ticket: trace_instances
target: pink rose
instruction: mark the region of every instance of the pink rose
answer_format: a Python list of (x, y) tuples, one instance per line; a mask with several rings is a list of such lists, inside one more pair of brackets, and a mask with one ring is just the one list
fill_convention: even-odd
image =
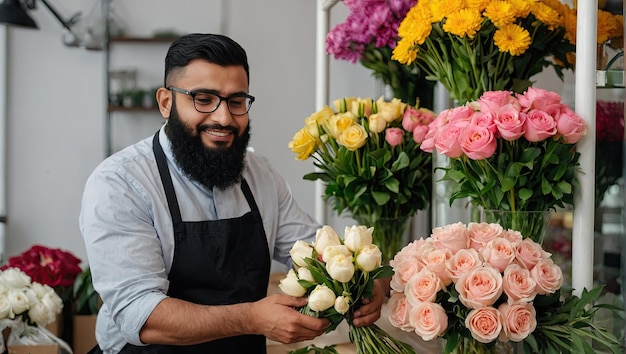
[(513, 96), (511, 91), (487, 91), (482, 94), (478, 101), (481, 111), (486, 112), (490, 111), (495, 112), (505, 105), (513, 104), (519, 107), (519, 104), (516, 98)]
[(504, 303), (498, 307), (498, 311), (502, 314), (503, 324), (503, 334), (506, 339), (516, 342), (522, 341), (524, 339), (536, 329), (537, 324), (535, 308), (532, 303), (522, 303), (514, 304)]
[(441, 112), (432, 122), (428, 124), (428, 131), (420, 147), (421, 150), (427, 152), (432, 153), (435, 148), (434, 144), (434, 140), (435, 136), (439, 134), (439, 132), (447, 123), (447, 116), (450, 109)]
[(524, 137), (531, 142), (537, 142), (545, 140), (554, 136), (557, 132), (556, 123), (555, 119), (544, 111), (534, 109), (526, 113), (522, 113), (525, 117), (525, 130)]
[(530, 270), (535, 266), (539, 260), (550, 257), (550, 253), (546, 252), (542, 249), (541, 245), (535, 242), (530, 239), (523, 239), (520, 243), (516, 248), (516, 259), (519, 264), (523, 267)]
[(400, 293), (394, 293), (389, 299), (387, 304), (388, 308), (388, 315), (390, 323), (395, 327), (403, 330), (408, 332), (414, 330), (414, 328), (410, 323), (409, 318), (409, 314), (413, 307), (408, 303), (404, 294)]
[(431, 239), (435, 247), (439, 249), (449, 249), (453, 254), (460, 250), (468, 247), (469, 242), (466, 225), (461, 222), (456, 223), (434, 228), (432, 231)]
[(562, 287), (563, 280), (563, 276), (561, 268), (548, 258), (545, 258), (538, 261), (534, 268), (531, 269), (530, 273), (532, 277), (536, 282), (536, 292), (540, 295), (552, 294)]
[(502, 272), (515, 260), (516, 254), (516, 248), (511, 242), (503, 238), (495, 238), (486, 244), (480, 253), (485, 261), (500, 272)]
[(402, 120), (402, 127), (407, 131), (413, 131), (419, 124), (420, 126), (420, 112), (415, 108), (409, 106), (405, 109)]
[(459, 298), (466, 307), (473, 309), (477, 309), (486, 306), (490, 306), (494, 304), (502, 294), (502, 276), (500, 272), (492, 267), (486, 265), (472, 270), (460, 277), (458, 281), (454, 286), (459, 294)]
[(427, 302), (421, 302), (410, 311), (409, 318), (410, 325), (415, 328), (415, 333), (420, 336), (423, 340), (428, 341), (433, 339), (438, 336), (442, 335), (446, 330), (448, 326), (448, 318), (445, 311), (441, 305), (437, 303)]
[(390, 285), (393, 290), (397, 292), (404, 292), (406, 285), (411, 277), (419, 272), (423, 268), (423, 264), (419, 262), (417, 258), (413, 257), (405, 257), (398, 260), (394, 259), (393, 266), (390, 261), (390, 265), (393, 267), (394, 273), (391, 280)]
[(498, 310), (492, 307), (483, 307), (472, 310), (465, 319), (465, 325), (470, 331), (473, 338), (482, 343), (488, 343), (492, 342), (498, 338), (502, 330), (502, 315)]
[(504, 232), (502, 236), (502, 237), (508, 240), (514, 244), (516, 248), (523, 239), (522, 233), (516, 230), (509, 229), (505, 231)]
[(445, 250), (435, 249), (424, 256), (423, 259), (426, 268), (432, 271), (441, 281), (444, 287), (446, 287), (451, 284), (452, 280), (448, 274), (446, 270), (446, 265), (449, 258), (451, 254), (449, 250)]
[(468, 124), (470, 120), (475, 111), (472, 107), (468, 105), (452, 108), (447, 117), (449, 124), (454, 122), (455, 123), (462, 123), (461, 126)]
[(417, 126), (413, 131), (413, 139), (416, 143), (420, 144), (424, 141), (429, 130), (428, 126)]
[(451, 279), (455, 282), (457, 282), (459, 278), (470, 271), (483, 265), (483, 261), (480, 257), (478, 253), (475, 249), (469, 248), (471, 249), (462, 249), (460, 250), (450, 257), (446, 264), (446, 270)]
[(467, 122), (460, 122), (456, 123), (452, 122), (441, 128), (434, 137), (434, 146), (438, 152), (451, 158), (455, 158), (461, 156), (463, 152), (461, 146), (460, 139), (467, 124)]
[(518, 94), (517, 97), (522, 108), (527, 111), (533, 109), (545, 110), (548, 106), (561, 103), (561, 96), (555, 92), (550, 91), (534, 87), (530, 87), (524, 94)]
[(513, 141), (518, 139), (525, 134), (525, 115), (521, 115), (519, 110), (520, 109), (512, 105), (506, 105), (497, 111), (494, 122), (500, 135), (504, 140)]
[(423, 268), (422, 270), (411, 277), (406, 286), (404, 292), (408, 302), (413, 306), (415, 306), (420, 302), (434, 302), (438, 291), (444, 289), (441, 279), (433, 272), (426, 268)]
[(469, 240), (470, 238), (470, 246), (478, 251), (487, 243), (496, 238), (501, 236), (504, 232), (503, 228), (500, 224), (494, 223), (489, 223), (483, 222), (481, 223), (471, 222), (467, 225)]
[(403, 141), (404, 136), (404, 132), (402, 129), (398, 128), (388, 128), (385, 132), (385, 139), (389, 145), (394, 146), (400, 145)]
[(531, 276), (530, 271), (516, 264), (511, 264), (504, 270), (503, 279), (503, 289), (508, 298), (508, 303), (519, 302), (531, 302), (536, 297), (536, 281)]
[(489, 112), (485, 112), (475, 111), (470, 120), (470, 125), (478, 126), (486, 128), (491, 132), (495, 134), (497, 130), (494, 120), (493, 113)]
[(488, 128), (472, 125), (468, 125), (465, 130), (462, 136), (461, 145), (462, 150), (471, 160), (480, 160), (488, 158), (494, 154), (497, 147), (497, 141), (493, 133)]
[(586, 134), (586, 124), (584, 120), (577, 114), (568, 107), (566, 107), (557, 118), (557, 129), (559, 133), (564, 137), (566, 143), (570, 144), (574, 144), (580, 140), (580, 138)]

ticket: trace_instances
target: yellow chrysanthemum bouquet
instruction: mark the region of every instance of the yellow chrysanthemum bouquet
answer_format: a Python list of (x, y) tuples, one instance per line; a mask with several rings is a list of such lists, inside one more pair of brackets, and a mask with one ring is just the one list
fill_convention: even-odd
[(420, 0), (407, 14), (399, 28), (398, 34), (401, 39), (394, 51), (393, 58), (406, 65), (416, 62), (427, 74), (429, 79), (441, 82), (458, 104), (478, 99), (484, 91), (510, 90), (521, 93), (532, 84), (530, 78), (548, 66), (553, 66), (558, 75), (562, 77), (562, 69), (571, 67), (566, 54), (574, 51), (574, 45), (567, 41), (564, 15), (570, 8), (557, 0), (535, 1), (531, 0)]

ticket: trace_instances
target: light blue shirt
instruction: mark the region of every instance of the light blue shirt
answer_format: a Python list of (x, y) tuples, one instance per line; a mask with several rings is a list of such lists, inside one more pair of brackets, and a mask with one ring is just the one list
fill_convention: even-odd
[[(139, 332), (151, 312), (166, 296), (169, 284), (167, 277), (172, 265), (174, 249), (173, 228), (165, 194), (160, 179), (152, 147), (151, 136), (109, 157), (96, 168), (86, 182), (79, 222), (84, 239), (95, 288), (104, 303), (97, 316), (96, 335), (99, 345), (105, 354), (118, 353), (126, 343), (140, 345)], [(286, 182), (265, 158), (249, 151), (246, 156), (244, 176), (250, 187), (261, 214), (271, 257), (285, 264), (290, 264), (289, 251), (296, 240), (312, 241), (319, 225), (307, 214), (298, 207)], [(175, 163), (168, 138), (161, 127), (159, 138), (167, 159), (183, 221), (203, 221), (239, 217), (251, 210), (238, 184), (226, 190), (210, 189), (186, 177)]]

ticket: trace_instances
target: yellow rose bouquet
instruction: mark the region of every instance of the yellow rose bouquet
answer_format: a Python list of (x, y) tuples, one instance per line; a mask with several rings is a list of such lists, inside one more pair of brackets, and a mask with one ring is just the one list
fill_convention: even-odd
[(330, 202), (339, 214), (347, 210), (360, 224), (374, 226), (374, 243), (383, 251), (383, 260), (388, 261), (402, 246), (403, 229), (416, 211), (426, 208), (430, 200), (431, 178), (431, 154), (421, 151), (419, 147), (428, 129), (428, 125), (436, 116), (428, 109), (409, 106), (396, 98), (386, 102), (382, 97), (375, 101), (370, 98), (351, 98), (338, 99), (334, 103), (336, 111), (327, 106), (305, 119), (305, 126), (295, 134), (288, 146), (296, 155), (297, 159), (305, 160), (311, 157), (315, 160), (314, 164), (321, 171), (305, 174), (304, 180), (322, 180), (326, 185), (324, 199)]
[[(376, 245), (372, 244), (372, 228), (357, 225), (345, 228), (343, 240), (331, 226), (324, 226), (317, 230), (315, 241), (311, 243), (297, 240), (290, 252), (294, 266), (280, 282), (279, 287), (285, 294), (298, 297), (308, 296), (308, 304), (299, 311), (310, 316), (327, 318), (330, 322), (327, 332), (333, 331), (344, 319), (348, 321), (350, 341), (356, 345), (357, 353), (364, 354), (378, 353), (382, 354), (405, 353), (415, 353), (408, 344), (399, 341), (374, 324), (362, 327), (355, 327), (352, 323), (354, 313), (360, 305), (362, 299), (371, 298), (375, 279), (391, 277), (392, 273), (390, 266), (381, 266), (382, 254)], [(317, 353), (337, 353), (331, 348), (317, 348)], [(308, 353), (308, 348), (303, 349)]]
[(548, 66), (553, 66), (558, 74), (562, 78), (562, 69), (571, 67), (572, 62), (567, 60), (568, 54), (574, 51), (574, 46), (567, 41), (564, 15), (570, 8), (558, 0), (535, 1), (531, 0), (501, 0), (497, 1), (481, 0), (471, 1), (449, 0), (420, 0), (407, 14), (397, 32), (401, 39), (394, 50), (393, 59), (408, 65), (416, 62), (431, 80), (440, 81), (459, 104), (479, 98), (482, 92), (488, 91), (507, 90), (522, 92), (531, 85), (530, 78)]

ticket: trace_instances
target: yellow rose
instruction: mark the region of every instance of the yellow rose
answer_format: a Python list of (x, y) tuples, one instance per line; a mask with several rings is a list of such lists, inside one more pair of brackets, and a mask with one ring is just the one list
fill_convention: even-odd
[(402, 118), (406, 106), (407, 105), (400, 100), (395, 98), (388, 102), (384, 101), (384, 98), (381, 96), (376, 102), (378, 110), (378, 113), (382, 115), (383, 119), (387, 122), (392, 122)]
[(368, 134), (364, 127), (358, 124), (355, 124), (344, 131), (341, 136), (337, 137), (337, 142), (341, 145), (345, 146), (349, 151), (355, 151), (361, 147), (365, 145)]
[(355, 116), (359, 117), (364, 116), (368, 116), (371, 114), (372, 108), (372, 100), (369, 98), (358, 98), (353, 101), (352, 102), (351, 107), (351, 111)]
[(344, 112), (346, 113), (341, 113), (334, 115), (328, 119), (326, 126), (328, 130), (332, 137), (336, 139), (348, 128), (356, 124), (356, 117), (350, 112)]
[(380, 113), (374, 113), (376, 114), (371, 114), (368, 118), (369, 126), (369, 130), (373, 133), (379, 133), (384, 131), (387, 125), (387, 122), (385, 121)]
[(317, 140), (305, 127), (297, 132), (292, 139), (288, 144), (288, 146), (293, 152), (297, 154), (296, 159), (305, 160), (314, 152), (317, 145)]
[(354, 97), (345, 97), (347, 98), (337, 99), (333, 102), (336, 111), (341, 113), (346, 112), (352, 107), (352, 102), (356, 100), (356, 98)]

